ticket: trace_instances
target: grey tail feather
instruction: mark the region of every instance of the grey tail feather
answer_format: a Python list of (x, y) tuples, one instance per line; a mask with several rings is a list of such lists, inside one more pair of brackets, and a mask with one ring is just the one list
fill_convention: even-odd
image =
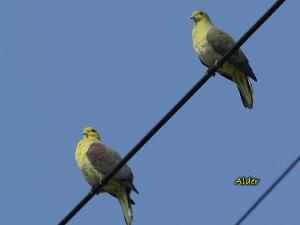
[(129, 193), (125, 193), (117, 199), (119, 200), (119, 201), (122, 208), (123, 214), (125, 220), (127, 225), (131, 225), (133, 218), (133, 211), (131, 205), (131, 201), (132, 201), (129, 196)]
[[(248, 77), (242, 74), (238, 79), (237, 84), (237, 85), (240, 95), (242, 101), (244, 106), (245, 107), (250, 109), (253, 108), (254, 98), (254, 94), (252, 86), (250, 81)], [(248, 102), (246, 98), (246, 97), (248, 97)], [(250, 98), (250, 103), (249, 101)]]
[[(130, 197), (128, 192), (128, 194), (129, 202), (133, 205), (135, 205), (135, 203)], [(108, 193), (111, 195), (116, 198), (118, 197), (114, 194), (112, 193)]]

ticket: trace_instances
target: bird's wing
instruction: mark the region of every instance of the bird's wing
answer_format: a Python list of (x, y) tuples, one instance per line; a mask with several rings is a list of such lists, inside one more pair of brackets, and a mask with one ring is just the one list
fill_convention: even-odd
[[(207, 36), (207, 38), (208, 42), (216, 52), (222, 56), (226, 54), (226, 52), (230, 50), (235, 44), (235, 42), (228, 34), (217, 28), (213, 27), (208, 31)], [(228, 60), (231, 63), (237, 67), (242, 71), (248, 76), (252, 78), (253, 80), (257, 81), (257, 79), (250, 66), (248, 60), (244, 54), (239, 48)]]
[[(121, 160), (121, 158), (119, 154), (107, 146), (100, 142), (95, 142), (90, 145), (86, 153), (88, 159), (96, 170), (101, 173), (105, 175), (111, 171)], [(133, 182), (133, 175), (130, 168), (126, 165), (125, 165), (116, 173), (117, 174), (113, 177), (128, 189), (128, 190), (132, 190), (138, 193), (137, 189), (134, 187)]]

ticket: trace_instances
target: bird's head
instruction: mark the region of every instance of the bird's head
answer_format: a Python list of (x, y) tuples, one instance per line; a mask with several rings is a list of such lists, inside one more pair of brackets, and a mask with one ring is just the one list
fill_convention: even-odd
[(84, 128), (83, 132), (84, 138), (95, 138), (99, 140), (100, 140), (100, 136), (99, 134), (94, 128), (90, 127), (85, 127), (87, 128)]
[(210, 19), (208, 15), (204, 12), (197, 10), (193, 12), (191, 17), (189, 18), (192, 19), (193, 19), (195, 23), (196, 23), (203, 20), (210, 21)]

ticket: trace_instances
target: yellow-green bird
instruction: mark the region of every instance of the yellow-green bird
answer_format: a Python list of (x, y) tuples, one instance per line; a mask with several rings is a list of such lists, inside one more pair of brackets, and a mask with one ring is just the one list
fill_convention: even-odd
[[(75, 156), (77, 164), (88, 183), (94, 188), (97, 186), (103, 177), (105, 175), (111, 171), (121, 160), (120, 155), (102, 142), (99, 134), (94, 128), (88, 127), (83, 130), (84, 137), (78, 144), (76, 150)], [(131, 225), (133, 217), (133, 213), (131, 205), (135, 203), (130, 197), (130, 192), (133, 191), (139, 193), (133, 184), (133, 175), (131, 169), (125, 164), (116, 174), (103, 188), (100, 192), (107, 192), (118, 199), (123, 211), (124, 217), (127, 225)]]
[[(235, 42), (230, 36), (221, 30), (213, 26), (212, 22), (209, 17), (205, 12), (199, 11), (198, 10), (193, 12), (191, 17), (194, 21), (194, 27), (192, 33), (193, 47), (198, 57), (203, 64), (209, 68), (213, 67), (216, 61), (220, 59), (224, 54), (234, 46)], [(222, 75), (226, 78), (236, 83), (244, 106), (247, 108), (252, 108), (254, 100), (252, 86), (250, 82), (249, 77), (256, 81), (258, 81), (254, 73), (249, 64), (248, 60), (242, 51), (239, 49), (216, 71)]]

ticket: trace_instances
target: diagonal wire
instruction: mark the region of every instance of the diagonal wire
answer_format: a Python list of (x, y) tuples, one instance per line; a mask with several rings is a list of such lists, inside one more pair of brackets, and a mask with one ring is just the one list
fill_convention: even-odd
[(235, 224), (236, 225), (240, 225), (254, 209), (258, 206), (273, 189), (286, 177), (297, 164), (300, 160), (300, 154), (289, 166), (274, 182), (256, 201), (255, 202), (240, 218)]
[(207, 70), (204, 76), (187, 92), (165, 116), (145, 135), (113, 169), (107, 174), (103, 178), (101, 182), (97, 187), (89, 192), (69, 213), (60, 221), (58, 225), (64, 225), (73, 218), (86, 203), (91, 200), (96, 193), (124, 166), (155, 134), (193, 95), (205, 84), (210, 77), (214, 75), (217, 70), (236, 50), (240, 48), (257, 29), (276, 11), (285, 0), (277, 0), (268, 10), (257, 22), (253, 25), (227, 53), (216, 62), (215, 66)]

